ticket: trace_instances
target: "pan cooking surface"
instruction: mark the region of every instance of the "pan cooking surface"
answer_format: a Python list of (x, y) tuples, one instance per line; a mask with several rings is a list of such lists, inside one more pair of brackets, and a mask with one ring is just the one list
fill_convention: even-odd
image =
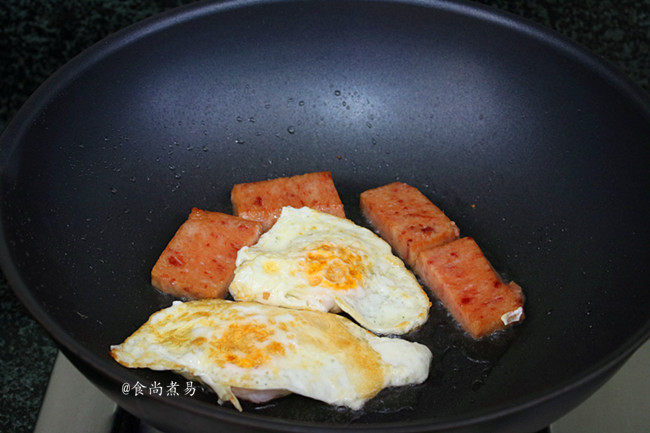
[[(66, 348), (111, 380), (117, 393), (121, 381), (169, 381), (178, 377), (170, 373), (124, 369), (109, 358), (108, 347), (124, 340), (155, 311), (170, 304), (172, 298), (155, 291), (148, 282), (151, 267), (192, 206), (230, 213), (229, 192), (235, 183), (324, 170), (331, 171), (349, 217), (360, 224), (359, 193), (398, 179), (417, 187), (455, 221), (463, 234), (473, 236), (496, 268), (521, 285), (526, 296), (524, 324), (495, 338), (474, 343), (457, 330), (440, 305), (434, 303), (428, 324), (405, 338), (427, 344), (435, 354), (429, 379), (422, 385), (384, 391), (361, 412), (342, 410), (293, 395), (262, 406), (246, 404), (244, 412), (293, 420), (342, 423), (454, 421), (520, 404), (570, 384), (648, 335), (648, 181), (650, 117), (647, 103), (601, 64), (552, 37), (490, 13), (463, 5), (334, 1), (197, 6), (125, 32), (77, 59), (37, 93), (2, 138), (1, 218), (5, 245), (1, 260), (21, 299)], [(171, 402), (218, 419), (233, 413), (232, 407), (217, 408), (215, 395), (203, 394), (194, 398), (182, 396)]]

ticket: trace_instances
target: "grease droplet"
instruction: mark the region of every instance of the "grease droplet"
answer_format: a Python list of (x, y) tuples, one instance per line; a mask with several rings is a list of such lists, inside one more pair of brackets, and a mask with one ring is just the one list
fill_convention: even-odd
[(290, 134), (294, 134), (295, 132), (295, 128), (293, 126), (289, 126), (287, 129), (287, 132)]
[(241, 122), (240, 123), (244, 120), (243, 119), (241, 116), (237, 116), (236, 118), (237, 122)]
[(335, 96), (340, 96), (341, 94), (340, 90), (335, 90), (334, 92)]

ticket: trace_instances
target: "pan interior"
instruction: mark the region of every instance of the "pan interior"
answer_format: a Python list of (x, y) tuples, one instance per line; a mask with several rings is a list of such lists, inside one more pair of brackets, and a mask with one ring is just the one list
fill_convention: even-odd
[[(109, 365), (108, 346), (122, 341), (158, 309), (170, 305), (172, 299), (151, 288), (148, 275), (156, 259), (192, 207), (231, 213), (229, 195), (232, 184), (322, 170), (331, 171), (349, 218), (362, 225), (358, 203), (361, 191), (397, 180), (416, 186), (453, 219), (465, 235), (473, 236), (497, 269), (521, 285), (527, 298), (525, 324), (496, 337), (476, 342), (461, 334), (439, 304), (434, 304), (428, 324), (405, 338), (427, 344), (435, 354), (429, 379), (419, 386), (385, 390), (359, 413), (340, 409), (293, 395), (262, 406), (246, 405), (245, 411), (292, 420), (355, 423), (455, 418), (515, 402), (554, 388), (593, 367), (647, 324), (648, 286), (648, 139), (650, 132), (649, 112), (598, 71), (544, 40), (497, 23), (447, 9), (404, 4), (338, 1), (262, 4), (193, 16), (148, 33), (59, 76), (60, 84), (43, 106), (29, 114), (29, 126), (18, 135), (19, 143), (3, 168), (0, 188), (3, 231), (19, 274), (47, 314), (94, 356)], [(129, 372), (115, 364), (112, 373), (144, 382), (173, 380), (173, 374), (141, 370)], [(193, 398), (216, 404), (216, 396), (203, 393)]]

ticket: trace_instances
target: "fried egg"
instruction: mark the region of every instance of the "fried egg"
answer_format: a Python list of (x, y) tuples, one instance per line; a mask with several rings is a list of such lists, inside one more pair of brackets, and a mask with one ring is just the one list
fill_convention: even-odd
[(380, 334), (404, 334), (427, 321), (430, 301), (416, 279), (399, 258), (393, 255), (390, 245), (371, 231), (344, 219), (305, 207), (298, 209), (285, 206), (275, 225), (252, 246), (242, 248), (237, 255), (235, 274), (229, 290), (234, 299), (251, 301), (280, 306), (326, 312), (346, 312), (365, 328)]
[(229, 401), (241, 412), (241, 406), (237, 397), (261, 403), (292, 392), (333, 404), (358, 409), (384, 387), (420, 383), (427, 379), (432, 355), (427, 346), (395, 338), (378, 337), (343, 317), (335, 314), (289, 309), (249, 302), (235, 302), (217, 299), (183, 302), (175, 301), (172, 306), (154, 313), (147, 322), (121, 344), (111, 347), (111, 355), (119, 363), (130, 368), (147, 368), (155, 370), (173, 370), (193, 379), (200, 380), (216, 392), (220, 402)]

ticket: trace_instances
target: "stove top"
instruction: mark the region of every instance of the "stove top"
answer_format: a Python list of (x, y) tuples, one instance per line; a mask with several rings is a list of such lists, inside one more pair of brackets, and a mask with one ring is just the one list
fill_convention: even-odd
[[(60, 352), (56, 360), (34, 433), (162, 433), (121, 409), (86, 379)], [(650, 341), (638, 350), (616, 374), (600, 389), (581, 405), (540, 433), (610, 432), (625, 433), (638, 433), (650, 431), (650, 393), (646, 390), (650, 389)]]

